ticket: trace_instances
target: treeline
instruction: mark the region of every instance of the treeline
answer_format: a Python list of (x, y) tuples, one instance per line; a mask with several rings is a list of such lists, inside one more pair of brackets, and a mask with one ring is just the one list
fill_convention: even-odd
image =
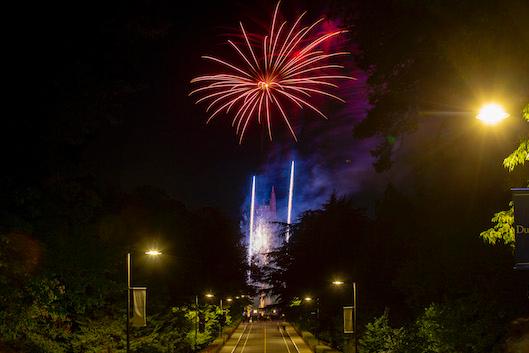
[[(202, 347), (219, 335), (220, 320), (224, 320), (218, 307), (219, 298), (246, 292), (243, 248), (237, 224), (215, 209), (190, 210), (161, 191), (145, 187), (129, 193), (101, 189), (89, 177), (56, 177), (44, 178), (42, 183), (23, 185), (3, 179), (2, 204), (0, 219), (0, 343), (2, 351), (29, 352), (117, 352), (125, 350), (126, 287), (126, 253), (132, 253), (132, 286), (148, 286), (148, 327), (132, 330), (132, 350), (138, 352), (189, 352)], [(162, 250), (163, 254), (155, 259), (148, 258), (143, 252), (152, 247)], [(199, 295), (199, 331), (195, 340), (196, 311), (195, 298)], [(236, 319), (242, 311), (242, 303), (233, 303), (232, 308)], [(214, 291), (217, 298), (207, 302), (203, 296), (206, 291)]]
[[(362, 352), (491, 352), (502, 347), (511, 321), (529, 314), (527, 295), (528, 276), (512, 270), (513, 260), (511, 247), (503, 245), (492, 246), (484, 243), (478, 236), (480, 228), (468, 218), (456, 216), (462, 204), (453, 204), (451, 208), (452, 218), (443, 217), (444, 212), (439, 206), (430, 208), (409, 199), (390, 185), (379, 203), (374, 217), (368, 217), (364, 210), (356, 209), (349, 198), (332, 198), (319, 210), (305, 212), (291, 230), (290, 242), (272, 254), (274, 261), (265, 275), (274, 293), (280, 296), (289, 318), (339, 349), (344, 349), (342, 306), (352, 304), (352, 281), (356, 282), (358, 289), (358, 323)], [(332, 285), (333, 280), (345, 281), (343, 286)]]

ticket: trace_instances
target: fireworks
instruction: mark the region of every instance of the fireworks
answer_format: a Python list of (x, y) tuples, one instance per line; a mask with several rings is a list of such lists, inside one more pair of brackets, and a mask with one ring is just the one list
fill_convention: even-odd
[(241, 64), (235, 64), (213, 56), (201, 56), (203, 58), (220, 64), (226, 71), (220, 73), (196, 77), (190, 82), (202, 85), (190, 93), (203, 95), (196, 103), (209, 102), (206, 111), (210, 113), (207, 123), (224, 111), (228, 113), (233, 112), (232, 124), (241, 143), (250, 121), (256, 118), (259, 124), (266, 122), (269, 137), (272, 141), (271, 121), (273, 113), (281, 116), (293, 137), (297, 141), (296, 135), (288, 118), (285, 103), (293, 104), (302, 109), (308, 108), (327, 120), (325, 115), (309, 101), (313, 95), (323, 95), (345, 103), (341, 98), (329, 92), (325, 89), (338, 87), (334, 82), (341, 79), (354, 79), (350, 77), (336, 74), (336, 70), (344, 69), (342, 65), (330, 64), (327, 60), (349, 54), (348, 52), (326, 52), (320, 48), (322, 44), (347, 31), (339, 30), (313, 36), (313, 32), (323, 18), (304, 28), (300, 23), (306, 12), (300, 15), (291, 27), (287, 30), (287, 22), (277, 23), (277, 16), (280, 2), (278, 2), (275, 9), (269, 34), (265, 36), (259, 44), (251, 43), (242, 23), (240, 25), (244, 44), (237, 44), (229, 39), (228, 42), (241, 59)]

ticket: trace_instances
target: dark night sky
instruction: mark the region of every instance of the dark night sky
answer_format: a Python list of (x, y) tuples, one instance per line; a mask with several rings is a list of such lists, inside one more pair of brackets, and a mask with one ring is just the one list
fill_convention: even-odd
[[(114, 124), (103, 123), (92, 136), (84, 153), (86, 165), (102, 181), (128, 189), (145, 184), (154, 185), (166, 190), (192, 207), (207, 205), (218, 206), (235, 216), (243, 203), (251, 174), (265, 172), (271, 164), (279, 170), (292, 156), (306, 161), (307, 172), (300, 170), (299, 175), (313, 178), (308, 184), (317, 184), (316, 178), (328, 179), (343, 168), (349, 169), (349, 176), (370, 173), (369, 143), (352, 141), (351, 134), (353, 124), (361, 118), (365, 109), (362, 74), (354, 70), (351, 57), (346, 60), (347, 72), (362, 79), (345, 87), (339, 93), (349, 101), (347, 105), (322, 103), (321, 107), (331, 118), (328, 122), (311, 114), (296, 117), (296, 130), (302, 142), (296, 144), (286, 132), (286, 127), (278, 123), (274, 132), (274, 142), (270, 143), (258, 128), (251, 128), (243, 145), (239, 145), (229, 122), (218, 119), (209, 126), (205, 125), (204, 105), (194, 105), (194, 99), (187, 96), (191, 88), (190, 79), (211, 70), (210, 64), (200, 59), (200, 55), (224, 53), (229, 35), (237, 32), (238, 21), (242, 20), (250, 31), (260, 30), (269, 23), (275, 2), (245, 4), (234, 2), (189, 2), (184, 8), (174, 2), (146, 2), (103, 4), (47, 4), (33, 14), (37, 17), (28, 22), (33, 57), (31, 71), (38, 77), (36, 90), (41, 102), (39, 114), (46, 119), (55, 119), (49, 107), (58, 111), (68, 110), (68, 101), (78, 99), (100, 85), (130, 85), (134, 91), (120, 101), (119, 122)], [(326, 9), (317, 4), (288, 2), (282, 5), (282, 14), (293, 16), (308, 8), (311, 20), (326, 13)], [(319, 197), (310, 206), (316, 207), (331, 191), (344, 192), (358, 188), (356, 180), (353, 186), (344, 186), (343, 182), (317, 190)], [(341, 47), (351, 47), (344, 42)]]
[[(251, 128), (243, 145), (239, 146), (229, 122), (218, 119), (206, 127), (204, 105), (195, 105), (193, 99), (187, 96), (191, 88), (190, 78), (209, 72), (209, 64), (199, 58), (203, 54), (225, 53), (227, 34), (236, 32), (238, 21), (242, 20), (250, 31), (260, 30), (270, 19), (275, 1), (245, 2), (215, 2), (189, 1), (184, 7), (175, 1), (157, 2), (143, 1), (131, 3), (123, 2), (101, 2), (40, 4), (23, 22), (24, 30), (28, 34), (24, 50), (32, 89), (28, 95), (35, 97), (35, 114), (23, 118), (33, 122), (50, 119), (67, 125), (70, 111), (76, 112), (74, 102), (80, 101), (81, 112), (85, 96), (90, 102), (92, 89), (97, 92), (99, 87), (119, 87), (118, 92), (128, 92), (118, 103), (117, 123), (97, 125), (83, 153), (86, 168), (103, 181), (129, 190), (140, 185), (149, 184), (166, 190), (192, 207), (210, 205), (222, 208), (235, 217), (245, 200), (251, 173), (266, 175), (272, 184), (287, 167), (291, 157), (299, 161), (297, 198), (299, 209), (319, 206), (332, 192), (343, 193), (353, 192), (359, 195), (359, 204), (369, 206), (388, 180), (406, 178), (397, 171), (377, 176), (372, 169), (370, 152), (376, 141), (355, 141), (352, 137), (353, 125), (363, 117), (367, 108), (364, 85), (366, 76), (355, 69), (351, 58), (345, 63), (347, 72), (359, 78), (355, 83), (345, 85), (339, 92), (348, 101), (346, 105), (323, 103), (322, 108), (330, 117), (329, 122), (313, 116), (297, 116), (296, 129), (301, 142), (296, 145), (280, 123), (274, 133), (274, 143), (268, 142), (261, 130)], [(316, 1), (283, 1), (282, 12), (289, 17), (308, 9), (311, 20), (328, 12), (325, 6)], [(94, 115), (79, 113), (82, 121), (105, 119), (97, 110)], [(353, 50), (351, 43), (343, 42), (344, 49)], [(58, 119), (56, 113), (64, 114), (65, 120)], [(31, 133), (23, 137), (31, 142)]]

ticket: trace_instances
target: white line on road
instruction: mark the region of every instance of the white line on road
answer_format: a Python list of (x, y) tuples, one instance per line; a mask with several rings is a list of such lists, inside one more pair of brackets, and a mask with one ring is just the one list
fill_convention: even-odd
[(235, 353), (234, 352), (236, 349), (240, 341), (244, 335), (245, 332), (248, 326), (248, 325), (247, 323), (244, 327), (243, 331), (240, 336), (231, 352), (231, 353)]
[(296, 349), (297, 352), (300, 353), (300, 351), (296, 344), (295, 343), (292, 339), (290, 335), (286, 329), (285, 330), (285, 331), (288, 336), (290, 340), (293, 344)]
[(252, 329), (253, 327), (253, 322), (250, 326), (250, 328), (247, 334), (245, 341), (243, 345), (240, 353), (244, 353), (243, 352), (245, 348), (249, 337)]
[(286, 346), (287, 350), (288, 353), (291, 353), (284, 335), (281, 328), (279, 328), (279, 330), (283, 339), (284, 342)]

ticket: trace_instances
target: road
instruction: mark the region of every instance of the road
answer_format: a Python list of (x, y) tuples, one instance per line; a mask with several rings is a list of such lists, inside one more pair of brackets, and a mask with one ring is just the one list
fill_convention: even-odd
[(304, 343), (302, 339), (291, 326), (287, 325), (286, 330), (280, 329), (280, 321), (258, 321), (251, 323), (241, 323), (231, 337), (220, 351), (220, 353), (311, 353), (310, 348)]

